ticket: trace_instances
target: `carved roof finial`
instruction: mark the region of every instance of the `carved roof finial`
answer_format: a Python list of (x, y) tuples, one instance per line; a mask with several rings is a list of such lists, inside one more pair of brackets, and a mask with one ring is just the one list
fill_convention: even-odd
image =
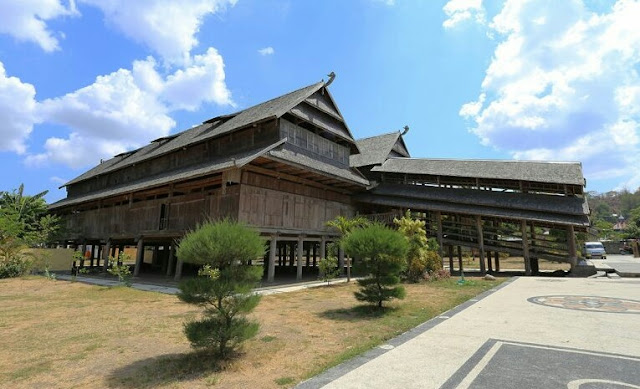
[(325, 84), (324, 86), (325, 88), (329, 86), (334, 80), (336, 76), (335, 72), (332, 71), (332, 72), (328, 74), (329, 79)]
[(404, 130), (401, 134), (401, 136), (403, 136), (407, 134), (409, 130), (409, 126), (407, 125), (406, 124), (403, 128)]

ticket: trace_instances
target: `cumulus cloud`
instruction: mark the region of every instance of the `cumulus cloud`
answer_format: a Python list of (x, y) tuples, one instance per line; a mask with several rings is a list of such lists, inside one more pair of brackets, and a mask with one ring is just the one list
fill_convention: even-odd
[(151, 0), (141, 1), (119, 0), (78, 0), (82, 3), (97, 7), (104, 13), (107, 24), (118, 30), (133, 40), (145, 45), (158, 54), (168, 63), (186, 64), (191, 60), (190, 51), (199, 44), (196, 35), (205, 18), (222, 10), (229, 5), (233, 6), (237, 0), (183, 0), (178, 2), (173, 0)]
[(35, 114), (36, 103), (35, 98), (36, 91), (33, 85), (27, 83), (23, 83), (19, 78), (7, 76), (3, 63), (0, 61), (0, 118), (3, 118), (0, 122), (0, 151), (12, 151), (22, 155), (26, 150), (25, 142), (32, 130), (34, 124), (37, 120)]
[[(50, 52), (60, 49), (58, 39), (52, 31), (50, 31), (47, 25), (47, 21), (66, 16), (75, 16), (79, 15), (75, 6), (74, 0), (70, 0), (64, 3), (59, 0), (31, 0), (27, 1), (4, 1), (0, 2), (0, 33), (8, 34), (21, 41), (28, 41), (36, 43), (46, 52)], [(58, 37), (63, 37), (63, 33), (58, 33)]]
[(586, 176), (593, 178), (633, 177), (630, 182), (640, 181), (639, 158), (640, 152), (640, 29), (636, 28), (640, 16), (640, 2), (629, 0), (619, 0), (606, 12), (593, 12), (580, 0), (558, 2), (553, 0), (507, 0), (503, 8), (488, 26), (498, 41), (493, 57), (481, 86), (479, 98), (462, 106), (459, 114), (473, 122), (471, 131), (479, 137), (483, 144), (509, 151), (515, 158), (551, 160), (577, 160), (583, 162)]
[(272, 55), (276, 52), (275, 51), (273, 48), (274, 47), (269, 46), (258, 50), (258, 53), (263, 56)]
[(53, 137), (46, 140), (43, 153), (28, 156), (25, 161), (30, 165), (40, 165), (51, 162), (64, 164), (76, 168), (92, 164), (99, 158), (108, 158), (125, 150), (137, 147), (157, 137), (166, 136), (175, 125), (175, 121), (168, 115), (177, 110), (193, 110), (205, 103), (224, 105), (234, 104), (224, 82), (224, 63), (215, 49), (211, 48), (204, 54), (193, 58), (193, 64), (166, 75), (160, 73), (154, 57), (134, 62), (131, 69), (120, 69), (110, 74), (97, 77), (93, 84), (57, 98), (45, 100), (38, 104), (38, 114), (45, 122), (62, 124), (70, 128), (71, 132), (68, 138)]
[(443, 27), (448, 28), (452, 28), (465, 21), (470, 20), (480, 23), (485, 23), (485, 11), (481, 0), (449, 0), (443, 8), (444, 13), (446, 14), (447, 18), (443, 23)]

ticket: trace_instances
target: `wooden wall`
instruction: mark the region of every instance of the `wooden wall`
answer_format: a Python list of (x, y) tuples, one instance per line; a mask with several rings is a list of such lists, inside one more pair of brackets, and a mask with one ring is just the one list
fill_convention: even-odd
[(353, 216), (355, 212), (349, 201), (348, 196), (330, 191), (307, 186), (284, 180), (280, 180), (245, 171), (240, 191), (239, 220), (248, 224), (259, 227), (305, 230), (310, 233), (327, 230), (325, 223), (339, 215)]
[(83, 211), (79, 213), (64, 216), (67, 230), (73, 235), (88, 238), (105, 238), (116, 235), (130, 235), (134, 237), (145, 231), (160, 231), (160, 211), (162, 204), (166, 205), (167, 230), (177, 231), (192, 229), (199, 223), (209, 218), (214, 219), (228, 217), (237, 218), (240, 193), (240, 185), (235, 185), (226, 188), (223, 194), (221, 189), (162, 199), (142, 201), (135, 203)]

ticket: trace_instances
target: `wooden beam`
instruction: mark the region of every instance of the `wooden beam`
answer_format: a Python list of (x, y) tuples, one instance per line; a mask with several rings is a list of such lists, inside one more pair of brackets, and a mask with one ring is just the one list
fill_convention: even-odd
[(267, 275), (267, 282), (274, 282), (275, 269), (275, 265), (277, 245), (277, 234), (272, 234), (270, 244), (269, 259)]
[(567, 239), (571, 268), (573, 271), (577, 265), (577, 251), (575, 235), (574, 227), (570, 225), (567, 228)]
[(139, 276), (140, 271), (144, 258), (144, 240), (141, 236), (138, 241), (137, 246), (136, 259), (133, 276), (135, 277)]
[(531, 275), (531, 267), (529, 253), (528, 235), (527, 230), (527, 225), (525, 220), (521, 220), (521, 233), (522, 237), (523, 255), (525, 266), (525, 275)]
[(479, 248), (479, 258), (480, 270), (481, 274), (486, 274), (485, 260), (484, 241), (484, 236), (482, 227), (482, 223), (481, 216), (477, 215), (475, 220), (476, 222), (477, 236)]
[(303, 234), (298, 236), (297, 251), (297, 267), (296, 278), (297, 282), (302, 280), (303, 262), (303, 250), (304, 238)]

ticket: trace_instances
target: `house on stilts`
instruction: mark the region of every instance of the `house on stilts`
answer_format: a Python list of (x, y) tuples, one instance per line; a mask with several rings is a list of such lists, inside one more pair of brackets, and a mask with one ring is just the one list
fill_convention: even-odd
[(339, 215), (350, 217), (359, 214), (388, 224), (407, 209), (427, 221), (428, 233), (438, 239), (443, 257), (448, 256), (450, 269), (455, 269), (454, 257), (457, 250), (458, 268), (462, 267), (461, 248), (471, 248), (479, 253), (481, 272), (499, 271), (499, 252), (523, 257), (525, 274), (536, 274), (538, 258), (576, 264), (576, 232), (587, 231), (589, 210), (584, 194), (585, 179), (579, 162), (551, 162), (452, 160), (411, 158), (403, 137), (409, 129), (359, 140), (354, 138), (328, 88), (333, 78), (332, 74), (329, 81), (316, 83), (233, 114), (218, 116), (180, 133), (157, 139), (142, 148), (117, 155), (65, 184), (68, 197), (50, 205), (51, 212), (61, 216), (67, 232), (64, 244), (76, 246), (84, 252), (89, 248), (91, 263), (107, 268), (106, 257), (125, 247), (136, 247), (134, 275), (153, 273), (180, 278), (182, 274), (196, 271), (175, 257), (175, 245), (185, 233), (206, 219), (233, 218), (252, 226), (268, 239), (267, 253), (261, 262), (268, 282), (285, 275), (299, 279), (317, 274), (317, 261), (325, 256), (326, 244), (338, 237), (325, 223)]

